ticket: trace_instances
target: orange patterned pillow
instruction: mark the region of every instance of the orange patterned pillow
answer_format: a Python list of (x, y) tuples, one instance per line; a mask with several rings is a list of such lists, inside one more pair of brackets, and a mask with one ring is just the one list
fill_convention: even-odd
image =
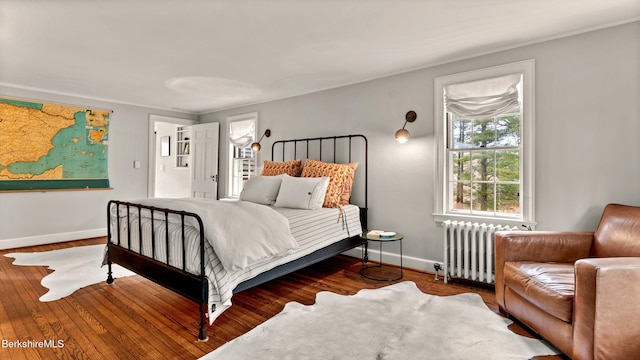
[(283, 174), (287, 174), (291, 176), (298, 177), (300, 176), (302, 169), (302, 163), (300, 159), (284, 162), (277, 162), (265, 160), (263, 163), (263, 168), (261, 174), (263, 176), (274, 176)]
[(342, 196), (345, 189), (345, 185), (348, 181), (349, 177), (353, 177), (354, 173), (354, 168), (348, 165), (340, 164), (328, 163), (316, 160), (307, 159), (303, 167), (301, 177), (328, 177), (330, 178), (325, 197), (323, 207), (340, 207)]
[(353, 172), (351, 174), (347, 179), (345, 183), (343, 192), (341, 197), (340, 204), (343, 205), (349, 204), (350, 196), (351, 198), (352, 189), (354, 182), (354, 177), (355, 171), (357, 168), (359, 164), (359, 162), (354, 162), (347, 164), (347, 165), (353, 168)]

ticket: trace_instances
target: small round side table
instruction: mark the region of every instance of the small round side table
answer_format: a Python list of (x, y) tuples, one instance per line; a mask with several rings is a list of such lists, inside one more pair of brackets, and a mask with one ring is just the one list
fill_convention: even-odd
[[(364, 266), (368, 261), (368, 251), (365, 250), (363, 257), (360, 273), (363, 277), (373, 280), (382, 281), (395, 281), (401, 279), (403, 276), (402, 251), (402, 242), (404, 235), (396, 232), (394, 236), (385, 237), (381, 237), (378, 235), (373, 235), (367, 232), (358, 235), (363, 239), (367, 241), (365, 244), (365, 249), (368, 247), (368, 242), (374, 241), (379, 243), (379, 261), (377, 265)], [(383, 243), (389, 243), (391, 242), (398, 242), (400, 251), (400, 260), (399, 275), (391, 278), (386, 277), (384, 278), (371, 274), (372, 269), (391, 268), (396, 268), (392, 266), (382, 264), (383, 250)]]

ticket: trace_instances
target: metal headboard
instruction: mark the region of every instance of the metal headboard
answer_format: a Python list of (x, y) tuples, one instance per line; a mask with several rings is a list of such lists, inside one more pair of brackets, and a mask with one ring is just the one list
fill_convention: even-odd
[[(361, 208), (368, 209), (368, 139), (363, 135), (358, 134), (354, 135), (347, 135), (307, 138), (275, 141), (272, 145), (272, 161), (276, 161), (276, 154), (278, 154), (277, 161), (285, 161), (299, 159), (311, 159), (336, 163), (346, 163), (355, 161), (359, 161), (360, 165), (356, 172), (356, 179), (363, 177), (360, 174), (364, 173), (364, 206)], [(362, 147), (355, 148), (354, 143), (360, 143)], [(279, 148), (281, 148), (281, 152), (276, 152)], [(354, 159), (354, 154), (359, 157)], [(358, 188), (354, 184), (354, 189)], [(356, 185), (359, 182), (355, 180)]]

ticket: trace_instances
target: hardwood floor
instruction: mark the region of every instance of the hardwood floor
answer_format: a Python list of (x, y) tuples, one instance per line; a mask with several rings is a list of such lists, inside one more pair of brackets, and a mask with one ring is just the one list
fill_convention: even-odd
[[(72, 242), (0, 251), (0, 317), (0, 332), (3, 345), (0, 349), (0, 359), (197, 359), (228, 341), (243, 334), (280, 312), (287, 302), (294, 301), (309, 305), (314, 303), (316, 292), (329, 291), (340, 294), (351, 295), (365, 288), (378, 288), (391, 284), (366, 279), (359, 275), (360, 261), (352, 257), (338, 256), (302, 270), (235, 295), (234, 305), (219, 317), (209, 331), (209, 342), (196, 341), (198, 329), (198, 305), (139, 276), (117, 279), (112, 286), (104, 282), (84, 288), (60, 300), (43, 303), (37, 299), (47, 291), (39, 282), (49, 271), (44, 267), (11, 265), (13, 259), (3, 256), (11, 252), (45, 251), (74, 246), (106, 243), (106, 237)], [(403, 281), (414, 281), (424, 293), (444, 296), (468, 292), (478, 293), (492, 310), (498, 312), (493, 290), (458, 284), (444, 284), (431, 274), (405, 269)], [(7, 343), (32, 341), (39, 342), (52, 340), (56, 346), (60, 340), (64, 346), (51, 348), (8, 348)], [(521, 334), (527, 333), (514, 323), (512, 330)], [(545, 357), (545, 359), (560, 359), (560, 357)]]

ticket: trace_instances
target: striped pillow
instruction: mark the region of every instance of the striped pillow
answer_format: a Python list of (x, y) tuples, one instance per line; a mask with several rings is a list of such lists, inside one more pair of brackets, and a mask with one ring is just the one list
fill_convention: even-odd
[(277, 162), (265, 160), (263, 163), (263, 168), (261, 174), (263, 176), (274, 176), (278, 175), (285, 174), (296, 177), (300, 176), (302, 169), (302, 163), (300, 159), (284, 162)]
[(316, 160), (307, 159), (304, 164), (302, 171), (301, 177), (329, 177), (329, 184), (327, 188), (323, 206), (331, 208), (340, 207), (341, 205), (343, 193), (345, 190), (346, 184), (349, 184), (349, 179), (354, 177), (354, 168), (351, 166), (343, 164), (328, 163)]

